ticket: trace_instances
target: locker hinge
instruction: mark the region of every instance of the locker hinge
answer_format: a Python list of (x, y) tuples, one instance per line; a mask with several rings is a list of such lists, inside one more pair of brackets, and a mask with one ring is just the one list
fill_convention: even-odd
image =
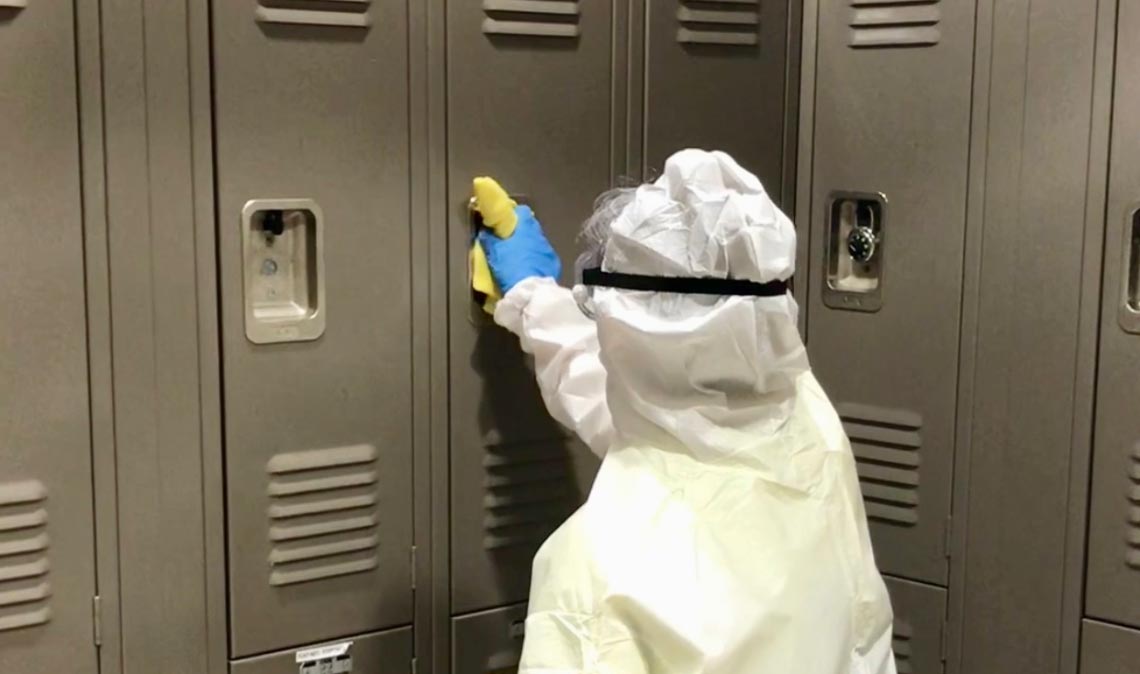
[(418, 670), (417, 657), (412, 657), (410, 664), (410, 668), (411, 674), (417, 674)]
[(951, 557), (953, 532), (952, 525), (952, 517), (948, 517), (944, 520), (943, 549), (943, 554), (946, 559), (950, 559)]
[(413, 593), (417, 588), (417, 549), (415, 545), (412, 545), (410, 551), (410, 582)]
[(940, 645), (940, 659), (942, 663), (942, 670), (944, 673), (946, 663), (948, 659), (948, 649), (949, 645), (948, 640), (949, 624), (948, 620), (944, 619), (941, 626)]
[(96, 648), (101, 648), (102, 644), (102, 619), (101, 598), (98, 594), (93, 597), (93, 640)]

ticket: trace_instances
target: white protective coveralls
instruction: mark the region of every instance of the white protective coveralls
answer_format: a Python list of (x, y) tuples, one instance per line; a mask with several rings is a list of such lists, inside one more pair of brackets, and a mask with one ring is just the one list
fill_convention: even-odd
[[(716, 297), (596, 288), (593, 294), (595, 321), (584, 316), (570, 290), (534, 277), (514, 286), (496, 308), (495, 321), (518, 335), (524, 350), (533, 355), (538, 380), (550, 413), (605, 458), (587, 502), (546, 541), (535, 558), (521, 674), (893, 674), (891, 605), (872, 553), (852, 452), (837, 414), (811, 372), (796, 325), (796, 306), (792, 297)], [(640, 187), (613, 223), (604, 250), (603, 271), (659, 276), (726, 277), (767, 282), (792, 276), (796, 246), (793, 224), (770, 201), (758, 179), (725, 154), (689, 150), (673, 155), (657, 183)]]

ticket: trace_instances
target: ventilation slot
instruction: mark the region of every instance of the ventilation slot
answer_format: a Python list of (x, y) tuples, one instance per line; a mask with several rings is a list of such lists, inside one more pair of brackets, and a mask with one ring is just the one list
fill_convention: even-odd
[(22, 9), (27, 7), (27, 0), (0, 0), (0, 9)]
[(912, 663), (912, 639), (914, 634), (913, 627), (904, 621), (896, 620), (894, 625), (892, 645), (898, 674), (914, 674)]
[(940, 0), (849, 0), (852, 8), (849, 25), (850, 29), (848, 43), (851, 48), (923, 47), (939, 44), (940, 39), (939, 23), (941, 19)]
[(483, 0), (483, 7), (486, 17), (482, 25), (482, 32), (489, 35), (500, 35), (554, 38), (577, 38), (580, 34), (579, 20), (580, 12), (578, 0)]
[(569, 457), (563, 452), (537, 451), (532, 447), (511, 446), (490, 448), (484, 460), (485, 475), (484, 518), (484, 548), (490, 550), (527, 546), (538, 546), (574, 511), (580, 500)]
[(259, 5), (256, 11), (256, 20), (260, 23), (305, 25), (335, 27), (366, 28), (371, 25), (371, 17), (369, 13), (370, 0), (259, 0)]
[(837, 407), (856, 459), (860, 482), (868, 518), (898, 526), (915, 526), (918, 522), (920, 459), (922, 417), (918, 414), (907, 410), (888, 409), (856, 404), (842, 404)]
[(757, 46), (759, 41), (758, 32), (760, 24), (760, 8), (757, 0), (682, 0), (677, 12), (677, 18), (680, 24), (677, 33), (677, 42), (684, 44), (724, 45), (733, 46)]
[(269, 581), (271, 586), (285, 586), (371, 571), (378, 567), (377, 472), (377, 451), (371, 444), (279, 454), (268, 463), (269, 535), (272, 546), (269, 558), (270, 572)]
[(1126, 562), (1129, 567), (1135, 570), (1140, 570), (1140, 442), (1134, 447), (1129, 476), (1129, 514), (1127, 540)]
[(51, 618), (49, 603), (51, 589), (48, 577), (49, 568), (46, 500), (47, 494), (44, 485), (37, 481), (0, 484), (0, 632), (12, 631), (46, 624)]

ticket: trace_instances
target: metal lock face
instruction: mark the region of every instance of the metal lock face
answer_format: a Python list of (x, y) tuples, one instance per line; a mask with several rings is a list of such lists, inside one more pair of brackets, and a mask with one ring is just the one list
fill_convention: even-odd
[(826, 241), (827, 246), (823, 297), (825, 305), (837, 309), (871, 312), (879, 310), (882, 305), (884, 229), (887, 200), (882, 194), (837, 192), (832, 194), (827, 204)]

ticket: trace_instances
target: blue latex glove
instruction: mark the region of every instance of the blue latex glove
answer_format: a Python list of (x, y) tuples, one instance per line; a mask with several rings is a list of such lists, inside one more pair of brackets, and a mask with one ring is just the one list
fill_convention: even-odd
[(520, 282), (533, 277), (558, 279), (561, 274), (561, 260), (544, 234), (541, 226), (530, 207), (522, 205), (516, 207), (517, 226), (509, 238), (500, 238), (488, 229), (481, 230), (478, 235), (479, 242), (486, 254), (487, 261), (495, 281), (504, 295)]

